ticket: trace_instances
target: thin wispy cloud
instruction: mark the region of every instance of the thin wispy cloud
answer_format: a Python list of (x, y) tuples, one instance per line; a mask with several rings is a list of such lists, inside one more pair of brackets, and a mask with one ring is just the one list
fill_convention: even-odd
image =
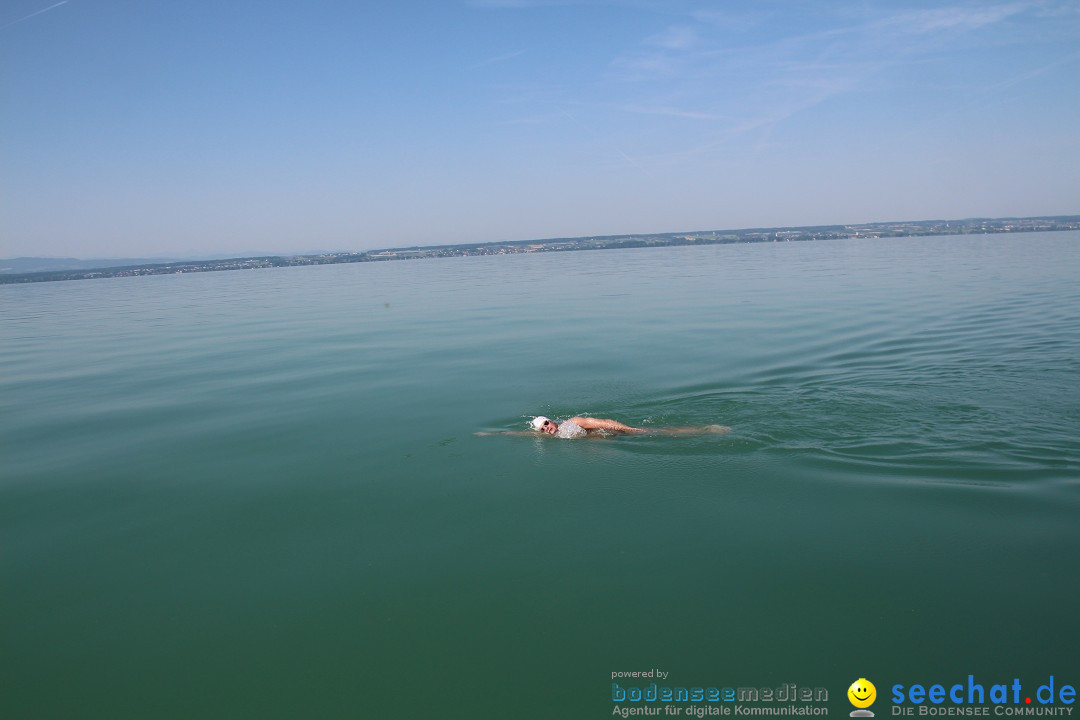
[(1044, 65), (1001, 81), (985, 91), (985, 95), (1000, 93), (1013, 87), (1027, 82), (1054, 70), (1062, 66), (1080, 61), (1080, 50), (1066, 55)]
[(729, 31), (744, 31), (759, 25), (766, 20), (768, 14), (760, 11), (754, 12), (738, 12), (723, 10), (710, 10), (695, 10), (690, 15), (693, 20), (706, 26)]
[[(657, 35), (643, 40), (644, 49), (627, 53), (613, 60), (611, 67), (628, 90), (638, 94), (635, 100), (616, 104), (623, 112), (699, 121), (720, 122), (724, 127), (714, 139), (697, 147), (692, 154), (698, 154), (722, 142), (727, 142), (782, 121), (851, 89), (860, 79), (873, 72), (881, 61), (870, 64), (848, 58), (825, 60), (834, 44), (849, 45), (855, 29), (833, 30), (785, 37), (747, 47), (736, 45), (737, 40), (695, 29), (692, 35), (684, 33), (683, 37), (693, 37), (693, 42), (668, 42), (658, 51)], [(657, 100), (657, 95), (676, 96), (681, 99), (674, 103)]]
[(475, 8), (499, 10), (510, 9), (560, 8), (567, 7), (602, 7), (633, 10), (650, 10), (664, 12), (668, 11), (667, 0), (466, 0), (467, 5)]
[(635, 81), (648, 80), (665, 76), (671, 76), (677, 74), (684, 64), (684, 58), (663, 52), (636, 52), (622, 54), (612, 60), (611, 67), (623, 74), (620, 79)]
[(907, 142), (923, 134), (926, 126), (945, 122), (954, 123), (965, 114), (973, 110), (982, 111), (992, 104), (1001, 102), (1001, 98), (1010, 90), (1070, 64), (1080, 62), (1080, 51), (1076, 51), (1034, 68), (1008, 76), (971, 94), (964, 100), (949, 107), (942, 108), (940, 112), (921, 118), (919, 122), (911, 124), (902, 135), (895, 138), (899, 142)]
[(601, 134), (590, 128), (589, 128), (574, 115), (562, 108), (561, 113), (573, 122), (596, 138), (604, 138), (603, 143), (613, 150), (616, 153), (647, 176), (651, 176), (648, 170), (637, 160), (631, 156), (605, 134)]
[(562, 121), (564, 116), (561, 112), (557, 111), (524, 116), (519, 116), (499, 121), (497, 124), (507, 126), (549, 126)]
[(683, 118), (693, 120), (715, 121), (730, 120), (730, 115), (685, 109), (671, 106), (622, 105), (617, 108), (623, 112), (650, 115), (656, 115)]
[[(953, 53), (957, 34), (964, 34), (969, 48), (992, 42), (1010, 42), (1009, 37), (993, 30), (1026, 13), (1055, 11), (1061, 4), (1043, 0), (985, 5), (960, 5), (915, 11), (895, 11), (891, 5), (850, 6), (851, 13), (837, 12), (833, 27), (819, 24), (807, 32), (784, 32), (784, 28), (802, 28), (798, 22), (770, 22), (766, 11), (732, 12), (696, 11), (689, 14), (685, 23), (669, 25), (664, 31), (643, 37), (638, 48), (628, 48), (609, 64), (611, 80), (624, 94), (610, 105), (622, 112), (696, 121), (709, 120), (724, 126), (712, 139), (697, 146), (695, 154), (756, 131), (767, 131), (799, 114), (852, 93), (880, 90), (880, 80), (903, 68), (943, 61)], [(758, 25), (753, 42), (746, 43), (744, 28)], [(679, 97), (675, 103), (661, 98)]]
[(504, 62), (517, 58), (523, 55), (528, 51), (525, 50), (519, 50), (487, 58), (469, 66), (469, 69), (474, 69)]
[(1080, 16), (1080, 4), (1069, 0), (1045, 0), (1042, 2), (1038, 3), (1034, 9), (1035, 14), (1040, 17), (1048, 17), (1055, 18)]
[(662, 33), (650, 37), (645, 40), (646, 44), (672, 50), (687, 50), (698, 44), (700, 38), (696, 29), (685, 25), (671, 26)]
[(61, 1), (6, 24), (0, 26), (0, 30), (19, 24), (44, 13), (48, 12), (69, 2), (69, 0), (61, 0)]
[(962, 30), (975, 29), (994, 24), (1029, 9), (1032, 5), (1023, 3), (1013, 3), (986, 7), (946, 7), (899, 14), (884, 20), (885, 24), (895, 25), (910, 32), (922, 33), (937, 32), (947, 30)]
[(482, 8), (518, 8), (533, 7), (546, 4), (537, 0), (469, 0), (469, 5)]
[(555, 7), (571, 5), (586, 5), (599, 4), (594, 0), (468, 0), (468, 4), (474, 7), (500, 9), (517, 9), (532, 8)]

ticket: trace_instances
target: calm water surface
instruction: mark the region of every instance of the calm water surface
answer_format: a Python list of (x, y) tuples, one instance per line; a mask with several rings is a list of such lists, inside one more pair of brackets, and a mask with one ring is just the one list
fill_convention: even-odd
[[(676, 685), (826, 686), (831, 716), (847, 716), (846, 687), (859, 676), (873, 679), (882, 697), (893, 683), (1062, 678), (1080, 682), (1080, 439), (1080, 232), (672, 248), (348, 265), (0, 287), (0, 548), (2, 624), (0, 710), (5, 718), (378, 717), (609, 718), (611, 672), (661, 667)], [(723, 423), (735, 429), (727, 436), (568, 440), (475, 436), (474, 431), (521, 429), (533, 413), (559, 417), (585, 413), (653, 426)]]

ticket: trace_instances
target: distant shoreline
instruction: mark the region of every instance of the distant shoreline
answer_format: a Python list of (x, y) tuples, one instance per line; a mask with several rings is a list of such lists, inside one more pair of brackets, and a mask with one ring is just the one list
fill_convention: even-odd
[(106, 267), (14, 273), (0, 273), (0, 284), (11, 284), (269, 268), (451, 257), (647, 247), (805, 241), (864, 237), (872, 238), (1036, 232), (1080, 230), (1080, 215), (1014, 218), (912, 221), (823, 226), (756, 228), (649, 234), (638, 234), (445, 245), (416, 246), (359, 252), (342, 252), (305, 255), (248, 257), (217, 260), (150, 263)]

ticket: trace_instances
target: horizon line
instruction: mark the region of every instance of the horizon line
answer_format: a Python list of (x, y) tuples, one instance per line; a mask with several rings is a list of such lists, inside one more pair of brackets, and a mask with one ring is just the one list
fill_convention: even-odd
[[(525, 239), (384, 247), (361, 250), (340, 249), (299, 252), (276, 252), (247, 255), (228, 255), (215, 258), (206, 256), (199, 257), (171, 258), (167, 255), (142, 258), (107, 257), (37, 256), (25, 255), (0, 258), (0, 262), (12, 260), (38, 259), (43, 260), (76, 260), (82, 262), (113, 260), (117, 261), (136, 260), (160, 261), (164, 263), (282, 258), (316, 257), (329, 254), (364, 254), (397, 251), (475, 246), (513, 245), (621, 238), (638, 238), (687, 235), (706, 233), (737, 233), (867, 227), (907, 224), (991, 222), (1013, 220), (1022, 221), (1043, 220), (1080, 222), (1080, 214), (1057, 214), (1024, 216), (1011, 215), (992, 217), (979, 216), (948, 219), (942, 218), (800, 225), (757, 226), (737, 228), (595, 234)], [(153, 263), (139, 263), (131, 266), (145, 265)]]

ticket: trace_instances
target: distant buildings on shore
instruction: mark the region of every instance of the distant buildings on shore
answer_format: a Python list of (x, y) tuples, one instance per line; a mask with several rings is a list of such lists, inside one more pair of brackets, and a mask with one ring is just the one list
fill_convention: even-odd
[(667, 246), (773, 242), (794, 242), (849, 238), (887, 238), (921, 236), (1080, 230), (1080, 216), (1046, 217), (954, 220), (950, 221), (917, 221), (848, 225), (749, 229), (656, 234), (591, 237), (396, 248), (363, 252), (347, 252), (289, 256), (273, 256), (200, 261), (154, 263), (102, 268), (0, 274), (0, 284), (219, 271), (363, 262), (372, 262), (431, 258)]

